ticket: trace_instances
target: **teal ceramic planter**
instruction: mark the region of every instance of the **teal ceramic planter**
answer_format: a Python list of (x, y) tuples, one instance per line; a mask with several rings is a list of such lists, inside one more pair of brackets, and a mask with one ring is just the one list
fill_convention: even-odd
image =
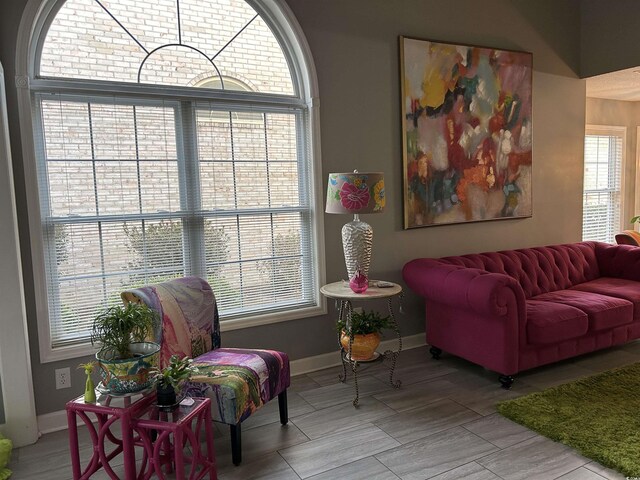
[(116, 394), (123, 394), (134, 393), (145, 389), (149, 387), (151, 383), (148, 374), (151, 368), (157, 368), (159, 363), (159, 358), (160, 346), (152, 342), (131, 343), (131, 350), (134, 356), (133, 358), (125, 359), (113, 359), (112, 352), (102, 350), (95, 355), (99, 363), (102, 380), (102, 386), (110, 392)]

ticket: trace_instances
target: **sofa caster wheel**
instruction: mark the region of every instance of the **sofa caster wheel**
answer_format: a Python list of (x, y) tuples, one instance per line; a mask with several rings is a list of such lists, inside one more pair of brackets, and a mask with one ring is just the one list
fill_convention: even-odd
[(512, 376), (508, 375), (500, 375), (499, 378), (502, 388), (509, 390), (514, 382), (514, 378)]
[(431, 346), (430, 350), (429, 350), (433, 359), (438, 360), (439, 360), (442, 353), (442, 351), (440, 348), (433, 346)]

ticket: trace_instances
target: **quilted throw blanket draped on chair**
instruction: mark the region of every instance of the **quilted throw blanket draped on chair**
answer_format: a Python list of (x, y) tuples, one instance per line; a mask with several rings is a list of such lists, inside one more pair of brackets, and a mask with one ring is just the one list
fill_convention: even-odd
[(199, 371), (186, 388), (186, 394), (190, 396), (206, 396), (212, 399), (214, 420), (229, 424), (236, 424), (247, 418), (257, 409), (288, 388), (290, 381), (289, 360), (286, 354), (272, 350), (220, 348), (219, 318), (215, 297), (208, 283), (197, 277), (186, 277), (155, 285), (151, 285), (123, 292), (122, 297), (125, 302), (143, 302), (160, 314), (161, 326), (155, 337), (161, 345), (161, 366), (165, 366), (173, 354), (192, 357)]

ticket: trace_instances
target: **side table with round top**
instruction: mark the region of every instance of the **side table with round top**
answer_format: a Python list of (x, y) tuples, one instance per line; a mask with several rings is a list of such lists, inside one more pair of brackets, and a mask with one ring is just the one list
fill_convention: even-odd
[[(393, 377), (397, 359), (402, 349), (402, 340), (399, 328), (395, 318), (392, 303), (393, 298), (398, 297), (400, 302), (403, 295), (401, 286), (395, 283), (370, 280), (368, 289), (362, 293), (354, 293), (349, 286), (348, 282), (344, 281), (335, 282), (322, 286), (320, 290), (325, 297), (336, 300), (339, 320), (345, 320), (349, 326), (353, 310), (352, 302), (362, 302), (381, 299), (386, 299), (391, 326), (397, 336), (398, 346), (398, 351), (387, 350), (381, 355), (381, 359), (391, 359), (391, 365), (389, 369), (389, 384), (395, 388), (399, 388), (402, 383), (398, 380), (394, 381)], [(340, 348), (343, 372), (339, 377), (341, 382), (346, 382), (347, 364), (351, 367), (354, 377), (355, 391), (354, 406), (358, 407), (359, 395), (357, 376), (358, 368), (360, 361), (353, 360), (351, 356), (351, 347), (353, 343), (353, 335), (351, 331), (348, 351), (345, 350), (340, 342), (340, 333), (338, 333), (338, 340)], [(385, 285), (385, 287), (378, 286), (378, 284)]]

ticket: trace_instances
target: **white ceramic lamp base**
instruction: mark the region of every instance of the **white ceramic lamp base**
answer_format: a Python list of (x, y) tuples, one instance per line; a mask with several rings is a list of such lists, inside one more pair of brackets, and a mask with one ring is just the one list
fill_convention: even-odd
[(358, 215), (354, 215), (354, 220), (344, 225), (342, 229), (342, 238), (345, 261), (349, 280), (353, 277), (358, 269), (368, 278), (371, 260), (372, 251), (373, 231), (371, 226), (365, 222), (359, 220)]

